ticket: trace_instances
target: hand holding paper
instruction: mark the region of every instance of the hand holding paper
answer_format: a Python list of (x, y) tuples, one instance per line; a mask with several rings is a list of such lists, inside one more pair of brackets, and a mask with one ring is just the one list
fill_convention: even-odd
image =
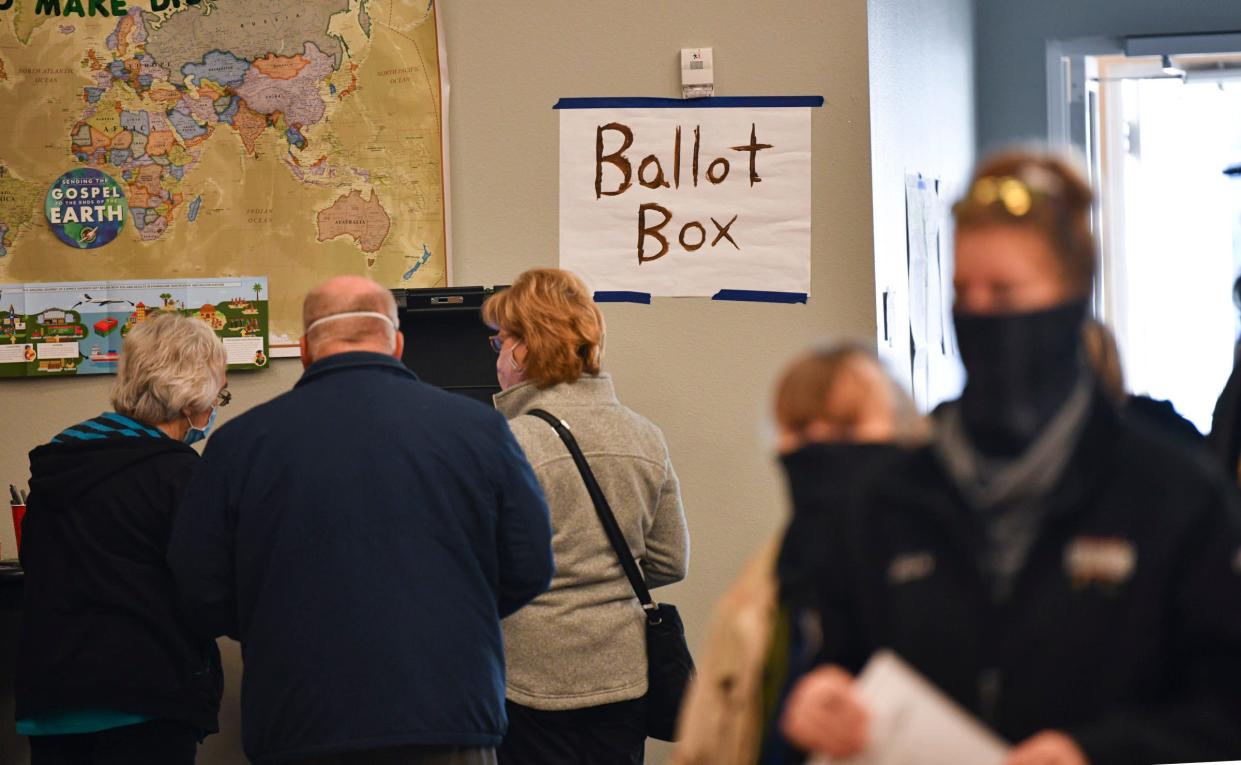
[(789, 741), (803, 750), (827, 753), (837, 757), (848, 757), (861, 752), (868, 742), (870, 718), (853, 677), (840, 667), (832, 665), (815, 670), (799, 682), (788, 702), (782, 724), (782, 730)]
[[(844, 763), (851, 765), (1006, 765), (1010, 748), (892, 652), (876, 652), (856, 682), (849, 681), (842, 690), (838, 682), (827, 683), (829, 669), (848, 677), (840, 668), (825, 668), (804, 679), (793, 692), (785, 716), (783, 730), (795, 745), (829, 755), (832, 759), (812, 760), (813, 765)], [(853, 748), (836, 745), (857, 741), (846, 734), (857, 734), (857, 726), (848, 723), (850, 698), (861, 707), (863, 718), (869, 720), (869, 732), (863, 731), (861, 746)], [(818, 732), (810, 730), (816, 722), (821, 726)]]
[(1072, 738), (1058, 731), (1044, 731), (1033, 736), (1015, 748), (1004, 765), (1089, 765), (1085, 756)]

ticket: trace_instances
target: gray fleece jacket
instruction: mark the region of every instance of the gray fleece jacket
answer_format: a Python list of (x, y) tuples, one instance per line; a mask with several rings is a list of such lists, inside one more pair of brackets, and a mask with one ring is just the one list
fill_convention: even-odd
[(687, 571), (689, 540), (678, 484), (663, 436), (655, 425), (618, 402), (610, 377), (605, 374), (539, 390), (532, 382), (516, 386), (495, 396), (496, 408), (505, 415), (539, 480), (551, 511), (555, 573), (549, 590), (503, 622), (507, 667), (507, 699), (543, 711), (575, 709), (640, 698), (647, 690), (644, 615), (603, 530), (578, 470), (559, 436), (546, 422), (524, 414), (535, 407), (544, 409), (568, 423), (609, 502), (649, 587), (658, 587), (682, 580)]

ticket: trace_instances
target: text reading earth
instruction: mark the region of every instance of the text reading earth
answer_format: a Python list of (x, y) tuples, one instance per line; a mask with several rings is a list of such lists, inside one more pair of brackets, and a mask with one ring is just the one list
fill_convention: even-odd
[(50, 189), (46, 198), (45, 211), (51, 230), (64, 243), (84, 249), (100, 247), (116, 239), (124, 225), (126, 217), (126, 198), (120, 186), (111, 176), (91, 168), (79, 168), (70, 171), (59, 178)]

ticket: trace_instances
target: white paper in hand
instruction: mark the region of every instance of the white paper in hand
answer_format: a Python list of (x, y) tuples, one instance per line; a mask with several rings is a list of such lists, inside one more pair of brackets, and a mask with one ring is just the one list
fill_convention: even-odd
[(879, 651), (872, 657), (857, 680), (857, 689), (871, 715), (870, 746), (858, 756), (844, 760), (822, 758), (811, 761), (811, 765), (1002, 765), (1008, 754), (1009, 745), (980, 723), (897, 655), (889, 651)]

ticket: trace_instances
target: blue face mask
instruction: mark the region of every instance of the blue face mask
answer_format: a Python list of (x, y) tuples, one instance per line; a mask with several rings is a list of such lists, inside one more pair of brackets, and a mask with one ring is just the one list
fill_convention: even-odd
[(206, 439), (213, 427), (216, 419), (217, 408), (213, 407), (207, 424), (202, 428), (198, 428), (194, 426), (191, 419), (190, 426), (183, 438), (183, 443), (190, 445), (197, 443)]

